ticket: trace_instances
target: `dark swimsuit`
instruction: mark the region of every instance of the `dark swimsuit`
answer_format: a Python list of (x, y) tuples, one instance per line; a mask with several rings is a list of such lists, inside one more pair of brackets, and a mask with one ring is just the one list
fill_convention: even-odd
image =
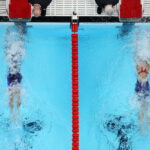
[(144, 83), (142, 83), (137, 80), (136, 86), (135, 90), (138, 95), (138, 99), (139, 101), (142, 100), (146, 99), (149, 95), (150, 90), (149, 86), (149, 82), (148, 81)]
[(9, 73), (7, 77), (8, 85), (9, 86), (11, 87), (19, 83), (21, 83), (22, 77), (22, 75), (20, 73), (12, 74)]

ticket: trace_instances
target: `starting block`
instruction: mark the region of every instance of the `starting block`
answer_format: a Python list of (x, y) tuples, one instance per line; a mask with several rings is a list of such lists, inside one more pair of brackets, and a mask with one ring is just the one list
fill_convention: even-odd
[(9, 12), (9, 16), (10, 20), (14, 21), (23, 20), (27, 21), (31, 19), (31, 6), (28, 2), (28, 0), (10, 0), (9, 7), (8, 6)]
[(142, 18), (142, 7), (141, 0), (122, 0), (120, 7), (120, 21), (127, 22), (133, 22), (140, 21)]

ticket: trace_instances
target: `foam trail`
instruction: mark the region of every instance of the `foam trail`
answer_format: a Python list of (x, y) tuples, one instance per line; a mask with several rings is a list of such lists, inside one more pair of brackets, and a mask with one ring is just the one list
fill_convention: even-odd
[[(20, 68), (21, 64), (24, 59), (25, 55), (24, 42), (22, 39), (21, 31), (21, 27), (17, 26), (15, 26), (11, 27), (13, 26), (7, 28), (7, 30), (6, 40), (4, 41), (6, 41), (5, 48), (5, 55), (7, 66), (8, 64), (9, 72), (12, 74), (16, 74), (14, 73), (20, 72)], [(16, 68), (13, 66), (17, 66)]]
[(140, 34), (141, 36), (141, 30), (138, 30), (136, 34), (136, 46), (135, 57), (135, 61), (138, 65), (139, 63), (140, 65), (141, 61), (147, 61), (150, 65), (150, 31), (145, 31), (144, 34), (143, 38), (141, 40)]

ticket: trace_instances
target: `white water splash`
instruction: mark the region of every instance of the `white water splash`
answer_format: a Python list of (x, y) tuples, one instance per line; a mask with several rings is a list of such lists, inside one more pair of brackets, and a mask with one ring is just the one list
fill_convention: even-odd
[(137, 31), (136, 40), (136, 45), (135, 56), (135, 60), (137, 64), (141, 64), (141, 61), (147, 61), (150, 65), (150, 31), (145, 31), (143, 36), (141, 39), (141, 31), (139, 31), (141, 30)]
[(25, 57), (24, 40), (23, 42), (20, 38), (21, 36), (19, 32), (20, 31), (14, 31), (14, 28), (10, 27), (8, 27), (7, 31), (5, 47), (5, 55), (7, 66), (8, 64), (9, 72), (12, 74), (16, 74), (14, 73), (20, 72), (20, 66)]
[[(150, 63), (150, 31), (148, 30), (142, 32), (141, 29), (137, 29), (136, 34), (135, 43), (134, 41), (132, 45), (134, 49), (133, 52), (134, 50), (135, 66), (136, 69), (136, 65), (137, 65), (141, 66), (146, 67), (145, 64), (145, 60), (149, 65)], [(131, 107), (131, 109), (137, 109), (139, 110), (141, 106), (142, 101), (143, 102), (146, 102), (149, 106), (150, 104), (150, 97), (144, 98), (142, 98), (142, 96), (139, 95), (140, 93), (137, 94), (136, 91), (129, 99), (129, 103)], [(135, 68), (136, 74), (138, 73), (137, 72)], [(139, 78), (138, 75), (137, 75), (137, 79)], [(139, 100), (139, 97), (142, 99)], [(148, 77), (146, 80), (147, 81)]]

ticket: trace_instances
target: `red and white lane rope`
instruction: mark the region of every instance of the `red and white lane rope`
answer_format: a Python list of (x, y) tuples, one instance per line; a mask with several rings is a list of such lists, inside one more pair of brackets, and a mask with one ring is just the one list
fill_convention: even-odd
[(72, 150), (79, 150), (79, 83), (78, 78), (79, 80), (78, 75), (78, 32), (77, 34), (78, 30), (78, 25), (77, 23), (73, 23), (72, 26), (72, 33), (73, 31), (72, 36)]

